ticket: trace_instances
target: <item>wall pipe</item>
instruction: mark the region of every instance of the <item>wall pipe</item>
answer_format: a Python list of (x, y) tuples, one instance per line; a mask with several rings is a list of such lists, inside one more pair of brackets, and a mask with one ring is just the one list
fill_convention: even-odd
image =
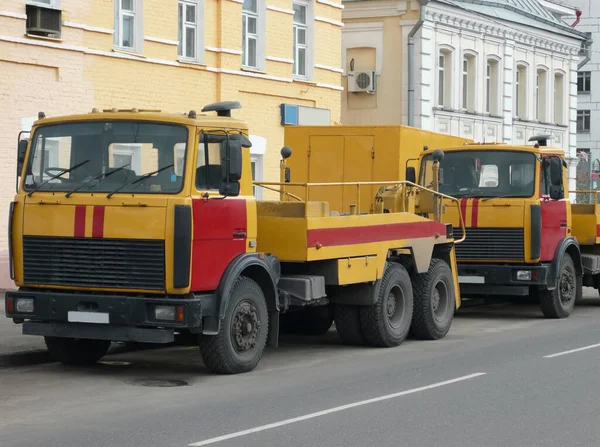
[(414, 126), (414, 49), (414, 37), (421, 27), (424, 22), (426, 5), (428, 4), (430, 0), (420, 0), (420, 11), (418, 20), (408, 35), (408, 126)]

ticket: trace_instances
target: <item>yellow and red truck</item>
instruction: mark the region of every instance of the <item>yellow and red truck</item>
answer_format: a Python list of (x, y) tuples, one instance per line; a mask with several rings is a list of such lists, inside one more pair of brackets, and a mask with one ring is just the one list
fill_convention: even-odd
[[(458, 201), (436, 191), (437, 170), (443, 151), (433, 153), (433, 190), (408, 182), (327, 183), (286, 183), (305, 190), (306, 201), (284, 191), (282, 184), (262, 184), (281, 193), (280, 200), (257, 201), (253, 195), (248, 129), (243, 121), (232, 118), (232, 110), (242, 107), (236, 101), (207, 105), (200, 113), (173, 114), (144, 110), (108, 110), (58, 117), (39, 116), (28, 138), (20, 139), (18, 147), (18, 189), (10, 208), (9, 233), (11, 274), (18, 289), (6, 292), (6, 316), (23, 325), (23, 334), (44, 336), (49, 352), (60, 362), (80, 365), (93, 364), (105, 355), (112, 341), (130, 341), (161, 344), (172, 342), (178, 334), (196, 337), (205, 365), (216, 373), (242, 373), (256, 368), (267, 345), (278, 345), (280, 316), (300, 312), (309, 326), (315, 318), (327, 329), (333, 320), (343, 342), (386, 347), (401, 345), (409, 332), (422, 339), (440, 339), (449, 332), (455, 309), (460, 306), (453, 225), (440, 222), (442, 198), (454, 203), (458, 211)], [(328, 200), (309, 201), (310, 188), (335, 188), (356, 187), (357, 201), (343, 210), (330, 210)], [(378, 186), (371, 213), (359, 212), (360, 188)], [(416, 214), (414, 197), (416, 190), (435, 218)], [(284, 146), (282, 164), (285, 175), (292, 150)], [(312, 308), (328, 309), (324, 312), (304, 312)]]
[[(444, 149), (445, 156), (440, 165), (441, 174), (440, 191), (460, 199), (460, 213), (449, 207), (444, 220), (458, 226), (463, 219), (466, 225), (466, 240), (456, 248), (462, 297), (485, 296), (539, 302), (544, 316), (548, 318), (567, 318), (571, 313), (575, 304), (582, 297), (582, 285), (600, 288), (600, 211), (597, 204), (572, 204), (568, 195), (584, 191), (569, 191), (567, 167), (564, 150), (548, 146), (549, 135), (531, 137), (532, 145), (483, 144), (473, 143)], [(419, 165), (419, 184), (426, 185), (431, 183), (429, 169), (433, 162), (433, 148), (422, 152)]]

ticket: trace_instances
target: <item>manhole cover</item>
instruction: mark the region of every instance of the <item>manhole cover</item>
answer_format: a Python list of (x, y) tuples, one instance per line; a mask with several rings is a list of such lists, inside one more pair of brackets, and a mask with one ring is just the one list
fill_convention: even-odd
[(137, 379), (139, 380), (128, 381), (127, 383), (134, 385), (150, 387), (171, 387), (186, 386), (189, 384), (183, 380), (171, 379)]

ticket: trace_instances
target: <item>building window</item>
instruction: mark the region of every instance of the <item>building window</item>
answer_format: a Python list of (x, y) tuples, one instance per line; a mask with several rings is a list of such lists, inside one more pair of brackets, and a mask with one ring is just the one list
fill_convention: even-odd
[(141, 0), (115, 0), (115, 24), (114, 43), (116, 47), (132, 51), (141, 52), (143, 40), (142, 23), (142, 5)]
[(535, 115), (535, 119), (542, 122), (548, 122), (547, 105), (547, 71), (544, 69), (538, 69), (536, 73), (536, 80)]
[(179, 0), (178, 5), (178, 56), (184, 59), (196, 61), (200, 61), (203, 50), (203, 8), (204, 10), (203, 0)]
[(554, 78), (554, 122), (559, 125), (565, 125), (564, 115), (565, 116), (564, 104), (565, 77), (563, 73), (557, 72)]
[(516, 70), (515, 77), (515, 117), (522, 119), (526, 119), (527, 115), (526, 111), (527, 103), (527, 67), (523, 65), (519, 65)]
[(463, 57), (462, 68), (462, 109), (465, 111), (475, 111), (475, 57), (472, 55), (466, 55)]
[(242, 41), (243, 55), (243, 65), (256, 68), (257, 66), (257, 52), (258, 30), (258, 19), (257, 0), (244, 0), (243, 6), (242, 27), (243, 43)]
[(110, 157), (109, 162), (109, 167), (111, 168), (125, 167), (128, 169), (135, 171), (136, 175), (142, 175), (142, 145), (136, 144), (114, 144), (109, 146)]
[(486, 73), (486, 113), (497, 116), (500, 116), (499, 97), (499, 75), (500, 77), (499, 68), (499, 61), (492, 59), (487, 60)]
[(591, 114), (590, 110), (577, 110), (577, 132), (589, 132), (591, 125)]
[(438, 94), (437, 103), (439, 107), (446, 108), (451, 108), (452, 88), (451, 90), (452, 70), (452, 55), (451, 51), (445, 49), (440, 51), (438, 61)]
[(301, 78), (309, 78), (309, 67), (311, 66), (310, 55), (311, 27), (309, 26), (311, 21), (311, 12), (308, 3), (293, 2), (293, 9), (294, 13), (293, 22), (293, 76)]
[(590, 71), (586, 71), (584, 72), (578, 72), (577, 83), (577, 89), (578, 93), (590, 93), (591, 89), (591, 73)]
[[(263, 179), (263, 155), (251, 155), (251, 164), (252, 182), (261, 182)], [(257, 200), (262, 200), (263, 194), (263, 188), (259, 186), (253, 186), (253, 194)]]

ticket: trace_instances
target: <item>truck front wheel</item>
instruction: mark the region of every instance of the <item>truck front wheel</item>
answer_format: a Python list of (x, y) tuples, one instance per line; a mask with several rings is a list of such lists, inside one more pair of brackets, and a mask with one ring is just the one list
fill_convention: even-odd
[(571, 313), (575, 305), (577, 286), (577, 280), (574, 262), (568, 253), (564, 253), (561, 261), (560, 266), (556, 280), (556, 286), (554, 290), (544, 290), (540, 291), (540, 303), (541, 309), (545, 317), (555, 319), (568, 317)]
[(63, 364), (69, 365), (84, 366), (92, 365), (99, 361), (108, 351), (112, 342), (105, 340), (75, 339), (68, 338), (51, 337), (46, 336), (45, 343), (52, 357), (57, 361)]
[(428, 340), (434, 340), (444, 338), (449, 330), (453, 321), (455, 308), (455, 298), (452, 272), (447, 263), (440, 259), (432, 258), (429, 270), (424, 274), (415, 274), (413, 280), (413, 288), (415, 296), (415, 306), (411, 330), (411, 334), (421, 339)]
[(240, 277), (236, 281), (232, 289), (220, 332), (215, 336), (204, 335), (200, 337), (200, 348), (202, 357), (205, 364), (212, 372), (222, 374), (235, 374), (249, 372), (257, 366), (262, 356), (266, 345), (268, 329), (268, 315), (264, 293), (256, 282), (246, 277)]

